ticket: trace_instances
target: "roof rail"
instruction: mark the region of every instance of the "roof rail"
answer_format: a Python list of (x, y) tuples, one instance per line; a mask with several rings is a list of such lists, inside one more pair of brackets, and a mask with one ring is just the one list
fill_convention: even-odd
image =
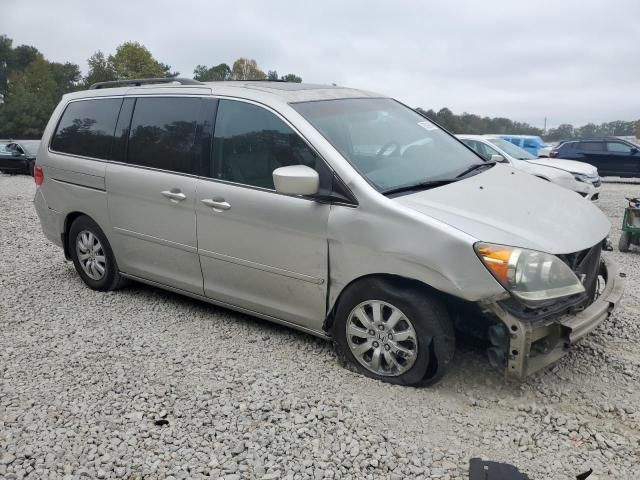
[(88, 89), (97, 89), (110, 88), (122, 86), (138, 86), (150, 84), (159, 84), (176, 83), (182, 85), (202, 85), (202, 83), (196, 80), (185, 78), (180, 78), (168, 77), (166, 78), (156, 78), (134, 79), (127, 79), (111, 81), (100, 82), (92, 84)]

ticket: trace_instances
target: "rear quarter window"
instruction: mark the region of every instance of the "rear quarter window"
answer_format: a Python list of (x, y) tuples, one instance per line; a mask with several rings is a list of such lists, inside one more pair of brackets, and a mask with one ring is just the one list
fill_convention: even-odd
[(51, 142), (51, 149), (58, 152), (101, 159), (111, 159), (115, 128), (122, 100), (121, 98), (110, 98), (106, 99), (82, 100), (69, 103), (61, 117)]

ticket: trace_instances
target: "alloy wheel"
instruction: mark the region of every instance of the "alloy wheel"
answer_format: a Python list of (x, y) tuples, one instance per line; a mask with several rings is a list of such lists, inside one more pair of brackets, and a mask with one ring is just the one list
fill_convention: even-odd
[(382, 376), (398, 376), (408, 371), (414, 364), (417, 358), (418, 348), (417, 334), (410, 320), (401, 310), (389, 303), (376, 300), (368, 300), (356, 306), (351, 312), (346, 323), (346, 337), (351, 352), (358, 362), (369, 371)]
[(104, 277), (106, 270), (106, 256), (102, 245), (98, 238), (90, 231), (84, 229), (76, 236), (76, 252), (79, 263), (82, 269), (87, 276), (93, 280), (99, 281)]

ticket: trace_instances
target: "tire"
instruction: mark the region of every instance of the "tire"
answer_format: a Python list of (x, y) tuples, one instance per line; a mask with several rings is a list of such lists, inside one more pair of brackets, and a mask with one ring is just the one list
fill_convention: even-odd
[[(125, 280), (121, 276), (113, 252), (105, 235), (96, 222), (87, 216), (82, 215), (74, 220), (70, 228), (68, 238), (70, 255), (77, 272), (86, 285), (95, 290), (102, 291), (116, 290), (124, 285)], [(84, 258), (87, 254), (89, 258)]]
[(32, 177), (34, 177), (34, 174), (35, 160), (29, 160), (27, 164), (27, 171), (26, 173)]
[(629, 250), (630, 245), (631, 241), (631, 236), (630, 232), (623, 231), (621, 234), (618, 245), (619, 251), (624, 252), (628, 252)]
[[(400, 287), (388, 280), (374, 279), (365, 279), (350, 286), (340, 297), (332, 330), (336, 350), (340, 360), (353, 366), (362, 374), (389, 383), (419, 387), (431, 385), (439, 381), (446, 373), (455, 351), (455, 335), (452, 322), (444, 305), (425, 288), (411, 287)], [(374, 310), (379, 308), (381, 314), (376, 323)], [(399, 318), (393, 329), (388, 326)], [(363, 312), (366, 318), (362, 322)]]

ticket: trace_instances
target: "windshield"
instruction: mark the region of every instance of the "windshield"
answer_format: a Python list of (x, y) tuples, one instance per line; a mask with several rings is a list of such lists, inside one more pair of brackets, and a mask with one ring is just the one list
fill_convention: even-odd
[(536, 157), (525, 150), (519, 147), (508, 141), (501, 138), (487, 138), (487, 141), (496, 146), (512, 157), (519, 160), (525, 160), (536, 159)]
[(341, 153), (375, 188), (384, 193), (404, 187), (423, 183), (450, 180), (475, 165), (483, 164), (482, 160), (463, 145), (431, 122), (395, 100), (386, 98), (358, 98), (295, 103), (291, 105), (321, 132)]

